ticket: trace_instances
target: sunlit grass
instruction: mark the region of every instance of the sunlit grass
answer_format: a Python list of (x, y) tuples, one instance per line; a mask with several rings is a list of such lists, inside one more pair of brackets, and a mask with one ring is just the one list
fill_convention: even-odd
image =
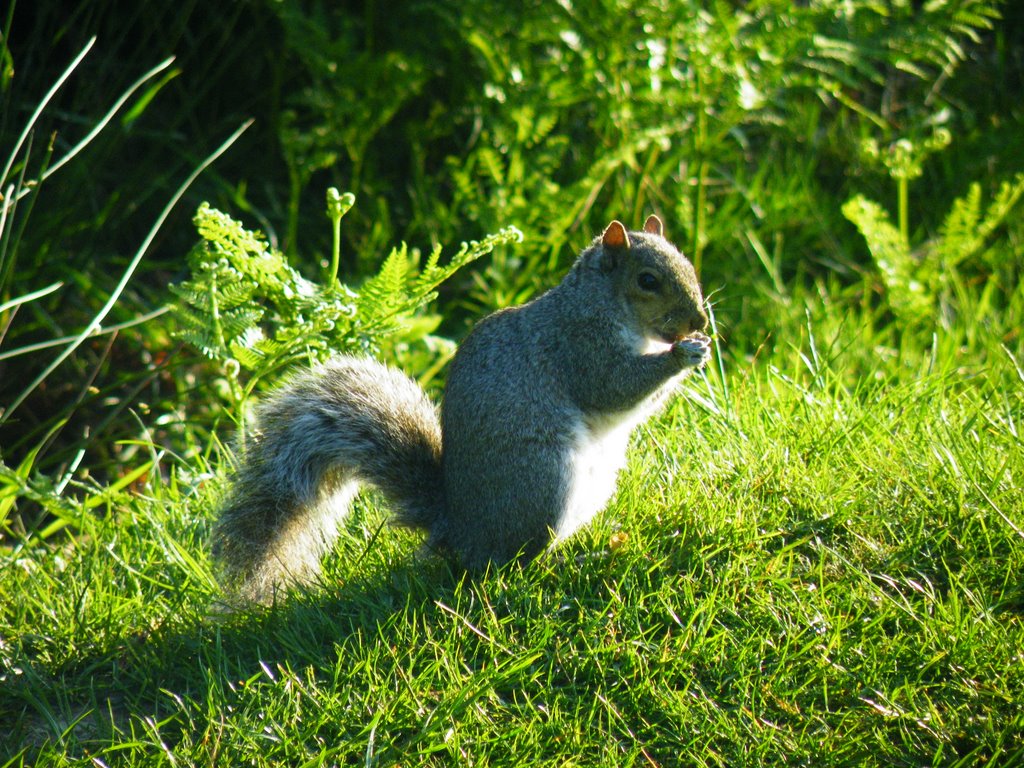
[(139, 496), (113, 499), (110, 516), (83, 514), (66, 543), (27, 544), (4, 558), (0, 711), (13, 730), (4, 752), (15, 764), (110, 764), (401, 765), (710, 765), (1015, 765), (1023, 757), (1024, 537), (1024, 459), (1018, 431), (1024, 388), (1010, 360), (966, 382), (953, 361), (939, 358), (930, 373), (872, 387), (858, 387), (859, 350), (824, 359), (804, 344), (753, 365), (728, 360), (725, 381), (712, 371), (639, 437), (617, 499), (593, 527), (549, 558), (465, 582), (438, 561), (416, 555), (416, 537), (377, 529), (383, 513), (361, 503), (326, 571), (325, 586), (264, 611), (219, 615), (204, 547), (219, 481), (157, 483)]

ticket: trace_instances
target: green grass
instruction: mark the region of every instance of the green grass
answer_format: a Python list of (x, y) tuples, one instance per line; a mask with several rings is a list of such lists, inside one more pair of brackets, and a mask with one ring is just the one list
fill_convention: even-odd
[(67, 540), (28, 541), (4, 556), (0, 573), (0, 718), (10, 732), (0, 749), (0, 765), (681, 765), (1014, 766), (1024, 761), (1024, 458), (1019, 430), (1024, 408), (1024, 378), (994, 343), (988, 357), (966, 365), (952, 350), (889, 362), (855, 346), (824, 328), (754, 361), (732, 359), (692, 385), (663, 416), (641, 431), (615, 503), (591, 528), (545, 560), (463, 581), (438, 560), (417, 558), (415, 536), (378, 529), (384, 515), (369, 499), (357, 507), (337, 552), (327, 560), (324, 589), (296, 595), (271, 609), (220, 615), (205, 545), (220, 483), (217, 468), (164, 455), (150, 456), (173, 480), (153, 480), (136, 495), (88, 493), (94, 507), (68, 513)]

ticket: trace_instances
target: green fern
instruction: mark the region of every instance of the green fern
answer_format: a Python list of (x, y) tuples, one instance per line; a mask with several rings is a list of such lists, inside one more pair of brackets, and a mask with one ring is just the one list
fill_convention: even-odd
[(976, 183), (972, 184), (967, 194), (954, 202), (953, 206), (942, 227), (937, 253), (943, 263), (950, 266), (955, 266), (982, 253), (992, 234), (1004, 221), (1024, 193), (1024, 174), (1020, 174), (1012, 181), (1003, 182), (991, 204), (983, 212), (980, 185)]
[[(440, 264), (441, 248), (434, 249), (420, 270), (417, 256), (404, 245), (392, 250), (376, 275), (366, 281), (358, 292), (331, 280), (325, 287), (305, 279), (258, 233), (249, 231), (229, 216), (203, 203), (194, 220), (202, 240), (189, 255), (191, 279), (170, 288), (177, 300), (172, 306), (177, 320), (176, 336), (221, 366), (230, 386), (232, 405), (239, 413), (246, 398), (261, 379), (299, 360), (322, 360), (336, 352), (376, 353), (387, 339), (401, 332), (408, 336), (429, 333), (437, 322), (410, 323), (410, 318), (436, 297), (436, 287), (460, 268), (502, 244), (521, 241), (522, 234), (512, 226), (481, 241), (465, 244), (445, 266)], [(331, 209), (336, 232), (339, 209)]]
[(432, 302), (436, 297), (436, 288), (462, 267), (487, 254), (500, 245), (522, 241), (522, 234), (514, 227), (508, 227), (479, 241), (463, 243), (458, 253), (444, 267), (439, 264), (441, 253), (440, 246), (433, 250), (420, 270), (415, 270), (417, 258), (410, 255), (405, 245), (393, 250), (378, 273), (363, 285), (357, 302), (357, 316), (355, 328), (359, 333), (372, 335), (391, 334), (397, 331), (403, 320), (416, 310)]
[(909, 246), (897, 227), (891, 223), (888, 213), (877, 204), (860, 196), (856, 196), (843, 205), (842, 213), (855, 224), (867, 242), (868, 248), (886, 290), (890, 306), (895, 314), (906, 323), (916, 323), (929, 315), (933, 305), (926, 288), (918, 278), (918, 264)]
[[(905, 327), (932, 325), (937, 317), (948, 324), (956, 313), (969, 310), (963, 304), (967, 297), (979, 292), (965, 292), (963, 272), (968, 269), (987, 285), (980, 295), (987, 295), (1000, 287), (998, 272), (1006, 266), (1006, 252), (991, 248), (992, 235), (1002, 225), (1024, 194), (1024, 174), (1019, 174), (1012, 180), (1003, 182), (992, 201), (986, 208), (983, 204), (981, 186), (973, 183), (965, 195), (954, 201), (937, 235), (913, 250), (879, 205), (860, 196), (854, 197), (843, 206), (843, 214), (855, 224), (865, 239), (885, 289), (889, 306)], [(986, 301), (983, 306), (990, 311), (998, 311), (998, 306)], [(980, 307), (971, 307), (970, 312), (976, 316)], [(1015, 279), (1010, 290), (1019, 290)]]

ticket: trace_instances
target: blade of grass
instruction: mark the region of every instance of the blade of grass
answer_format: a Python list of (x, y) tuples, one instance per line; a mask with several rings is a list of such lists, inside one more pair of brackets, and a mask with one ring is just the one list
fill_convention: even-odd
[[(81, 51), (44, 96), (29, 119), (17, 141), (0, 176), (0, 180), (6, 180), (23, 145), (30, 135), (36, 122), (49, 102), (70, 76), (96, 42), (95, 36), (89, 40)], [(10, 204), (10, 201), (5, 201), (5, 207)]]
[[(14, 307), (30, 302), (54, 292), (63, 286), (63, 282), (57, 282), (46, 287), (15, 298), (0, 304), (0, 314)], [(4, 355), (0, 355), (0, 359), (3, 359)]]
[(254, 121), (249, 120), (244, 123), (194, 170), (181, 185), (164, 208), (122, 276), (120, 281), (105, 304), (86, 327), (76, 336), (60, 355), (33, 380), (0, 416), (0, 423), (6, 421), (17, 409), (34, 389), (38, 386), (90, 336), (101, 326), (102, 321), (117, 302), (146, 252), (173, 208), (198, 176), (227, 150)]
[[(102, 132), (121, 108), (141, 86), (158, 74), (169, 67), (174, 60), (173, 55), (157, 65), (143, 75), (125, 90), (119, 98), (96, 124), (91, 131), (76, 144), (63, 156), (40, 176), (39, 182), (46, 180), (58, 170), (69, 162), (91, 142), (98, 134)], [(147, 92), (142, 102), (131, 109), (127, 117), (136, 118), (138, 114), (149, 102), (155, 94)], [(28, 194), (34, 188), (29, 186), (19, 191), (17, 195), (17, 200)], [(169, 73), (158, 85), (162, 86), (165, 82), (173, 78), (176, 73)]]
[[(124, 322), (104, 327), (96, 328), (90, 338), (117, 332), (140, 325), (165, 314), (169, 311), (168, 307), (164, 306), (145, 314)], [(76, 336), (65, 336), (24, 346), (5, 352), (0, 352), (0, 361), (61, 345), (74, 340)], [(50, 288), (58, 288), (64, 285), (59, 283)], [(24, 300), (30, 297), (19, 297)], [(41, 289), (50, 293), (49, 289)], [(0, 306), (0, 311), (4, 310)]]

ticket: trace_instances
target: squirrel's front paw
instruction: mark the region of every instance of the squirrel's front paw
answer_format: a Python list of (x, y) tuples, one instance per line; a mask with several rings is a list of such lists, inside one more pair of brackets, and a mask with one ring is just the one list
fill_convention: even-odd
[(711, 358), (710, 346), (710, 339), (702, 334), (696, 333), (688, 337), (676, 341), (672, 347), (672, 352), (684, 367), (703, 367)]

